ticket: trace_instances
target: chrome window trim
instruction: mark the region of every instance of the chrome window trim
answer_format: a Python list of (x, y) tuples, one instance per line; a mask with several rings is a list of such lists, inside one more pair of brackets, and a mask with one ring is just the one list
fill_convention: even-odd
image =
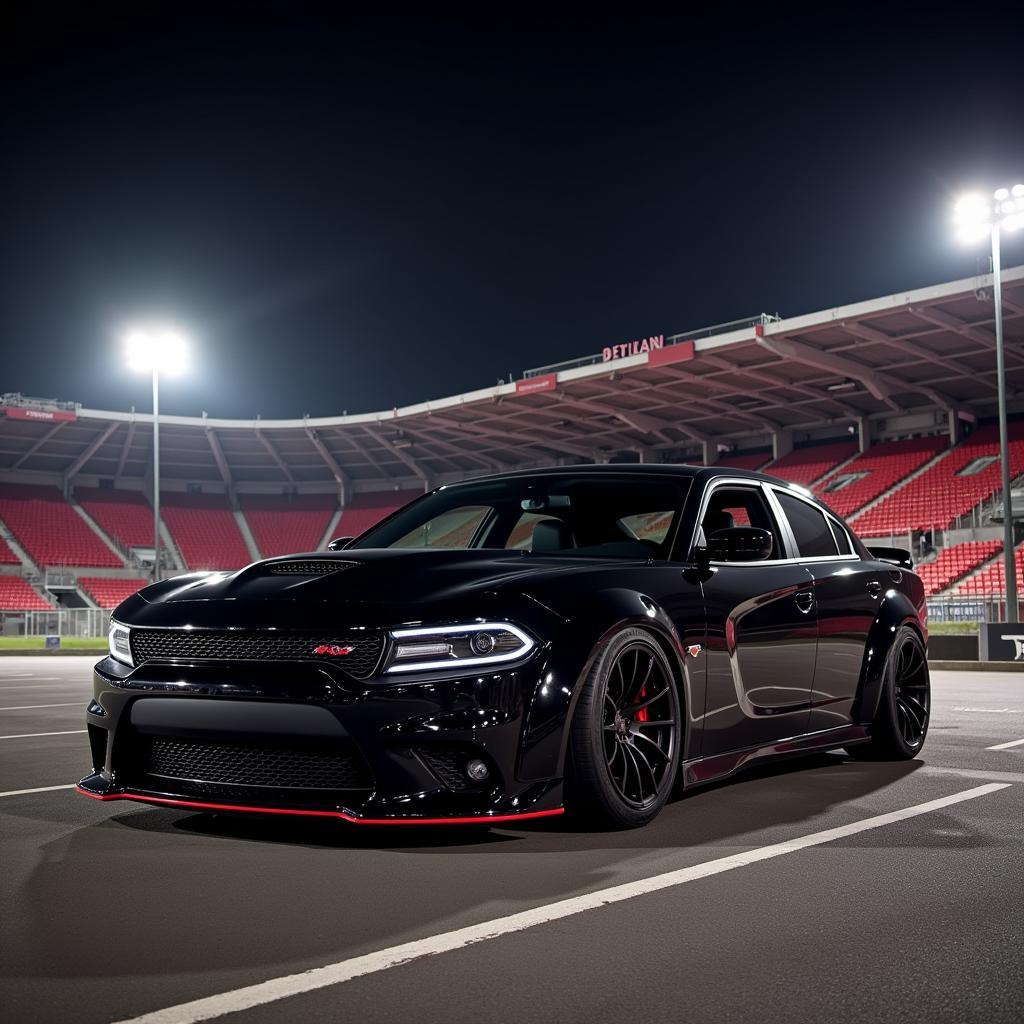
[(718, 567), (767, 567), (783, 565), (804, 565), (825, 562), (858, 562), (862, 561), (847, 531), (852, 553), (815, 557), (807, 557), (794, 554), (798, 549), (791, 527), (774, 492), (779, 491), (798, 498), (810, 505), (825, 516), (827, 523), (833, 517), (812, 498), (795, 489), (767, 481), (749, 478), (717, 477), (707, 483), (702, 496), (688, 551), (688, 561), (693, 561), (698, 535), (711, 496), (720, 486), (737, 486), (761, 491), (778, 526), (786, 551), (786, 557), (782, 558), (745, 562), (725, 562), (713, 560), (708, 564)]

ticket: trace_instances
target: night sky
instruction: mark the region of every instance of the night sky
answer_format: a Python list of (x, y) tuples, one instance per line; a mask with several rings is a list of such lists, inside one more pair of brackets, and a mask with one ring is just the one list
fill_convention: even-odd
[[(166, 412), (278, 417), (370, 411), (484, 387), (521, 370), (656, 333), (669, 334), (765, 311), (793, 315), (973, 274), (981, 251), (955, 245), (947, 218), (952, 197), (964, 187), (1010, 184), (1024, 177), (1024, 77), (1019, 10), (935, 5), (920, 10), (769, 6), (752, 15), (737, 5), (704, 5), (688, 16), (509, 14), (503, 22), (457, 13), (371, 15), (293, 3), (236, 5), (240, 15), (210, 14), (216, 7), (140, 5), (129, 15), (101, 3), (66, 21), (56, 5), (6, 24), (3, 54), (1, 390), (74, 400), (103, 409), (149, 408), (148, 382), (125, 371), (118, 336), (132, 323), (172, 321), (194, 338), (193, 371), (163, 388)], [(1024, 262), (1024, 238), (1004, 250), (1007, 264)]]

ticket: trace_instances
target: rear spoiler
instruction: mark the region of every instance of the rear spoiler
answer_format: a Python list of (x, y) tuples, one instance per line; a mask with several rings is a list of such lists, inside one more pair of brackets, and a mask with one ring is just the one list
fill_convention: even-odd
[(876, 560), (890, 563), (904, 569), (913, 570), (914, 564), (911, 552), (907, 549), (895, 547), (869, 546), (868, 551)]

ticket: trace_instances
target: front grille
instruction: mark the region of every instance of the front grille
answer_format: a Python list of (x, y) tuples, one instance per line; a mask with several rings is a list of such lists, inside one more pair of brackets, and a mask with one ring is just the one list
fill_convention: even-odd
[(201, 792), (208, 795), (244, 795), (231, 787), (265, 790), (341, 791), (372, 790), (373, 781), (370, 769), (354, 745), (346, 741), (305, 745), (224, 741), (216, 742), (153, 736), (138, 736), (133, 774), (142, 773), (139, 782), (152, 788), (164, 780), (172, 781), (174, 791)]
[(352, 567), (359, 564), (355, 562), (330, 559), (306, 559), (304, 560), (293, 560), (268, 563), (265, 568), (268, 573), (286, 575), (304, 575), (315, 576), (332, 574)]
[[(282, 631), (143, 629), (131, 629), (130, 636), (132, 655), (136, 665), (152, 660), (295, 661), (314, 661), (331, 662), (357, 678), (365, 678), (372, 674), (380, 659), (383, 641), (381, 632), (369, 630), (352, 630), (335, 633), (297, 633)], [(350, 647), (348, 654), (336, 653)]]

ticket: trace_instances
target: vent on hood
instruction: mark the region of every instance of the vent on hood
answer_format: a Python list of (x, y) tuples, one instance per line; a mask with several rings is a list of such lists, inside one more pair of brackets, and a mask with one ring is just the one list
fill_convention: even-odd
[(271, 574), (316, 576), (332, 574), (352, 567), (359, 563), (330, 559), (304, 559), (268, 563), (265, 570)]

